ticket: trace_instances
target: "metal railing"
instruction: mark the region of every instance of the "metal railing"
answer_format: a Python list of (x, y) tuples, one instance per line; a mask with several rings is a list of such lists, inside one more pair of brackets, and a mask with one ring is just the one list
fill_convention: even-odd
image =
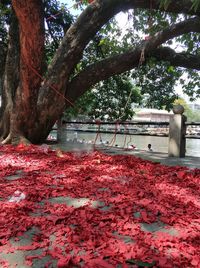
[[(167, 137), (168, 135), (169, 122), (151, 122), (153, 121), (139, 122), (140, 121), (135, 122), (131, 121), (132, 122), (125, 121), (127, 122), (122, 122), (118, 121), (114, 122), (92, 121), (84, 121), (86, 122), (78, 121), (65, 121), (62, 123), (66, 126), (66, 130), (73, 130), (79, 132), (87, 132), (94, 133), (98, 131), (99, 133), (103, 133), (114, 134), (112, 133), (131, 135), (152, 136), (160, 136)], [(164, 133), (157, 133), (152, 131), (150, 132), (147, 128), (151, 126), (161, 126)], [(82, 128), (88, 124), (88, 128), (86, 129)], [(133, 126), (137, 126), (134, 129)], [(165, 129), (162, 127), (165, 126)], [(146, 128), (143, 127), (146, 126)], [(104, 127), (107, 126), (106, 128)]]
[[(186, 130), (187, 132), (185, 137), (188, 139), (200, 139), (200, 122), (185, 122), (186, 128)], [(197, 127), (199, 127), (199, 132), (196, 133), (198, 134), (192, 134), (192, 128), (191, 131), (190, 135), (189, 133), (189, 127), (194, 127), (192, 126), (196, 127), (194, 129)]]
[[(106, 133), (111, 134), (116, 132), (118, 134), (134, 135), (149, 136), (168, 137), (169, 135), (169, 122), (145, 121), (125, 121), (127, 122), (119, 121), (113, 122), (95, 121), (64, 121), (62, 122), (65, 127), (63, 130), (73, 130), (79, 132), (87, 132), (94, 133), (98, 131), (100, 133)], [(200, 127), (200, 122), (186, 122), (187, 134), (184, 136), (188, 139), (200, 139), (200, 130), (197, 132), (193, 133), (194, 128), (199, 127)], [(88, 125), (88, 128), (83, 129), (83, 126), (85, 126)], [(150, 130), (151, 129), (147, 129), (152, 126), (154, 126), (155, 127)], [(53, 130), (57, 130), (57, 128), (53, 128)], [(131, 127), (136, 126), (136, 129)], [(189, 128), (189, 127), (195, 127), (190, 129)], [(107, 126), (106, 130), (105, 126)], [(92, 128), (90, 127), (93, 126)], [(143, 127), (146, 126), (145, 128)]]

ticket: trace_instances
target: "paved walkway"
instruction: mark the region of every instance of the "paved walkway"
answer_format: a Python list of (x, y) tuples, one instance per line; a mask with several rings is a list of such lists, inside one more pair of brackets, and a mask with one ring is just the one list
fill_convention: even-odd
[[(165, 165), (174, 166), (186, 166), (190, 168), (199, 168), (200, 170), (200, 157), (187, 156), (184, 158), (172, 157), (168, 157), (167, 153), (151, 152), (143, 150), (126, 150), (121, 148), (115, 147), (108, 147), (103, 145), (99, 145), (95, 147), (103, 152), (110, 154), (124, 154), (133, 155), (140, 158), (156, 162), (159, 162)], [(71, 151), (75, 152), (88, 151), (88, 152), (94, 150), (94, 145), (90, 144), (86, 144), (75, 142), (68, 142), (60, 145), (56, 144), (51, 146), (54, 148), (59, 148), (65, 151)]]
[(159, 162), (165, 165), (174, 166), (186, 166), (190, 168), (200, 168), (200, 157), (197, 157), (187, 156), (183, 158), (173, 157), (168, 157), (167, 153), (152, 152), (137, 150), (133, 150), (129, 151), (117, 149), (114, 148), (114, 150), (110, 150), (110, 153), (115, 154), (127, 154), (132, 155), (148, 160), (156, 162)]

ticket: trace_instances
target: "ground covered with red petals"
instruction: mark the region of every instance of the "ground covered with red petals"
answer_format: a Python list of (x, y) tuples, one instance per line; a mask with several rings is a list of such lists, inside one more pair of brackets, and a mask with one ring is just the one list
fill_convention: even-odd
[[(0, 153), (0, 263), (0, 267), (85, 267), (89, 268), (134, 267), (200, 267), (200, 169), (191, 170), (183, 167), (169, 167), (154, 163), (131, 156), (107, 155), (99, 152), (85, 153), (66, 153), (62, 154), (36, 146), (23, 147), (2, 146)], [(21, 196), (21, 200), (16, 199)]]

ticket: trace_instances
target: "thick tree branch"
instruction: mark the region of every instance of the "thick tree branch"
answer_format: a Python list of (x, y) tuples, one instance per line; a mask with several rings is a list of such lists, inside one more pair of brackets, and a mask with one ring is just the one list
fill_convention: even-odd
[[(73, 79), (69, 85), (69, 90), (66, 96), (72, 100), (75, 100), (82, 95), (92, 86), (98, 82), (107, 79), (112, 76), (129, 70), (138, 67), (138, 63), (140, 56), (140, 52), (137, 50), (131, 52), (127, 52), (119, 56), (116, 56), (112, 58), (104, 60), (87, 67), (87, 68)], [(177, 53), (170, 48), (166, 47), (161, 48), (157, 48), (147, 55), (146, 59), (152, 56), (159, 60), (168, 61), (172, 65), (178, 67), (188, 68), (195, 69), (200, 71), (200, 55), (193, 55), (186, 53)]]
[[(152, 51), (156, 56), (155, 50), (158, 46), (170, 39), (188, 32), (193, 31), (200, 32), (200, 18), (196, 17), (186, 21), (178, 23), (160, 32), (146, 41), (144, 41), (140, 44), (134, 49), (117, 56), (111, 57), (91, 65), (81, 72), (75, 77), (73, 79), (69, 85), (67, 96), (73, 100), (75, 100), (80, 96), (90, 87), (100, 81), (108, 78), (113, 75), (122, 73), (138, 66), (142, 50), (145, 49), (145, 57), (151, 56)], [(170, 61), (170, 50), (163, 52), (163, 60), (167, 60)], [(199, 69), (198, 62), (197, 58), (190, 66), (194, 63), (195, 69)], [(162, 49), (158, 49), (158, 57), (162, 58)], [(174, 51), (173, 55), (172, 62), (175, 61), (175, 57), (176, 53)], [(181, 61), (180, 54), (177, 60)], [(183, 63), (183, 56), (182, 58), (182, 65)], [(187, 65), (189, 64), (187, 60)], [(172, 57), (172, 51), (171, 54)]]
[(126, 5), (125, 8), (139, 8), (148, 9), (151, 7), (152, 9), (169, 12), (174, 13), (196, 15), (200, 16), (200, 8), (199, 6), (197, 10), (194, 10), (194, 8), (192, 8), (192, 1), (190, 0), (173, 0), (169, 1), (169, 5), (166, 8), (161, 5), (161, 1), (159, 0), (129, 0), (124, 0), (124, 5)]
[(199, 70), (200, 72), (200, 55), (194, 55), (187, 53), (181, 52), (183, 53), (176, 53), (173, 49), (166, 47), (160, 47), (162, 48), (157, 48), (156, 50), (152, 52), (151, 56), (155, 57), (158, 61), (161, 60), (170, 62), (170, 64), (177, 67), (181, 67), (185, 68)]
[[(127, 10), (131, 8), (139, 8), (150, 9), (150, 7), (157, 10), (164, 10), (164, 8), (160, 7), (160, 0), (96, 0), (86, 8), (82, 13), (74, 24), (70, 27), (65, 36), (59, 48), (56, 53), (50, 66), (49, 66), (45, 81), (41, 90), (39, 103), (41, 103), (45, 95), (48, 91), (49, 98), (54, 98), (55, 94), (49, 87), (50, 84), (55, 84), (58, 90), (63, 93), (65, 91), (67, 80), (78, 62), (79, 62), (82, 56), (82, 52), (91, 39), (96, 33), (108, 20), (121, 11)], [(165, 11), (169, 12), (180, 13), (185, 13), (195, 15), (200, 15), (200, 10), (195, 11), (191, 8), (192, 4), (191, 0), (172, 0)], [(44, 101), (43, 106), (44, 108)]]

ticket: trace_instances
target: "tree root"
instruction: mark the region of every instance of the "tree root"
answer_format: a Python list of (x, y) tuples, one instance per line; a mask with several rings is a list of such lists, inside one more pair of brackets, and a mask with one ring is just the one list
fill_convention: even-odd
[(19, 144), (30, 145), (31, 143), (28, 139), (23, 136), (19, 136), (21, 137), (17, 137), (19, 138), (19, 142), (16, 144)]
[(4, 145), (5, 144), (10, 144), (17, 145), (21, 144), (28, 145), (32, 143), (26, 138), (22, 135), (12, 135), (12, 133), (8, 133), (10, 134), (0, 143)]
[(12, 136), (10, 132), (9, 135), (0, 143), (4, 145), (5, 144), (11, 144), (12, 142)]

